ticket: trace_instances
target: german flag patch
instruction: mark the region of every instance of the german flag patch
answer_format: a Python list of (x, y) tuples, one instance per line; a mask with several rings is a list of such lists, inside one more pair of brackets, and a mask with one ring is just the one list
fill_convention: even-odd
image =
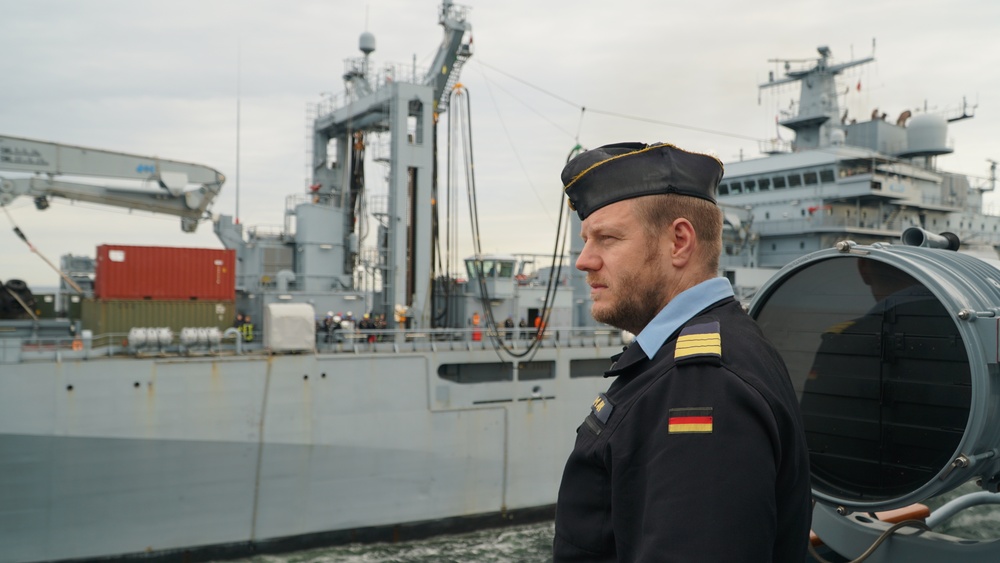
[(713, 433), (713, 407), (698, 407), (696, 408), (672, 408), (668, 410), (668, 434), (693, 433)]
[(719, 321), (714, 321), (707, 323), (689, 326), (684, 328), (677, 339), (674, 358), (676, 363), (686, 363), (698, 361), (706, 361), (714, 363), (721, 363), (721, 339)]

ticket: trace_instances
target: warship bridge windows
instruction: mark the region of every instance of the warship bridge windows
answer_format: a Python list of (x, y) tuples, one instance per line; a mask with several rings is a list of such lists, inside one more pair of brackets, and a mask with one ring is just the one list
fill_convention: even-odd
[(803, 181), (805, 185), (816, 185), (818, 182), (818, 172), (813, 171), (803, 173)]
[(835, 183), (835, 175), (832, 169), (824, 169), (819, 172), (820, 183)]
[(840, 162), (839, 167), (839, 173), (841, 177), (846, 177), (864, 174), (871, 174), (873, 171), (873, 162), (868, 159), (858, 159), (854, 160), (849, 160)]
[(769, 178), (761, 178), (758, 180), (758, 184), (760, 191), (768, 191), (770, 188), (770, 182), (771, 182)]
[(813, 495), (822, 503), (861, 512), (898, 508), (939, 495), (978, 477), (984, 490), (1000, 489), (1000, 403), (992, 399), (1000, 393), (996, 307), (1000, 300), (1000, 270), (976, 257), (934, 248), (879, 244), (815, 252), (782, 269), (758, 291), (748, 310), (784, 358), (801, 406), (809, 450)]
[(784, 176), (777, 176), (772, 178), (773, 184), (775, 189), (784, 189), (786, 186), (786, 180)]
[(724, 183), (719, 185), (718, 189), (718, 193), (720, 196), (724, 196), (729, 194), (729, 189), (728, 184)]
[(801, 175), (797, 174), (791, 174), (787, 176), (788, 182), (788, 187), (798, 187), (802, 185), (802, 180)]
[(754, 180), (747, 180), (743, 182), (743, 184), (745, 193), (751, 193), (756, 192), (756, 185)]
[[(510, 259), (484, 258), (479, 261), (484, 278), (513, 279), (516, 260)], [(470, 280), (478, 279), (478, 267), (476, 259), (466, 259), (466, 265), (467, 273)]]

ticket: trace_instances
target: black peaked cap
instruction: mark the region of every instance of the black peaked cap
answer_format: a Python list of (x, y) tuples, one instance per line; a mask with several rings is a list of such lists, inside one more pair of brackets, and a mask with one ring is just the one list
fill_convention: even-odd
[(607, 145), (581, 153), (568, 162), (561, 174), (564, 190), (570, 201), (570, 207), (576, 211), (582, 221), (601, 207), (623, 200), (652, 194), (673, 193), (701, 198), (716, 203), (716, 191), (723, 174), (723, 164), (716, 158), (708, 155), (689, 152), (670, 144), (660, 143), (649, 145), (633, 142)]

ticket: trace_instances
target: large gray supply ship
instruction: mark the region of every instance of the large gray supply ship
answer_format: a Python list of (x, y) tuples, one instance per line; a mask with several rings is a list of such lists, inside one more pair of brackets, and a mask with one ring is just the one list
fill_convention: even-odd
[[(367, 538), (379, 530), (398, 537), (419, 526), (466, 520), (493, 522), (554, 504), (562, 467), (585, 408), (606, 385), (601, 375), (622, 343), (621, 334), (588, 319), (588, 287), (571, 266), (579, 243), (547, 269), (533, 267), (540, 257), (475, 255), (461, 268), (439, 266), (455, 256), (440, 249), (436, 163), (437, 117), (461, 109), (460, 69), (471, 54), (465, 10), (446, 1), (439, 14), (445, 38), (429, 70), (369, 67), (375, 37), (361, 35), (362, 58), (347, 61), (344, 93), (318, 104), (313, 127), (313, 182), (306, 194), (288, 200), (284, 230), (246, 229), (227, 215), (214, 218), (215, 233), (237, 255), (236, 307), (262, 323), (246, 343), (235, 328), (220, 334), (204, 327), (176, 336), (162, 326), (135, 326), (126, 334), (94, 334), (67, 320), (3, 320), (0, 342), (0, 562), (230, 552), (266, 548), (286, 540)], [(765, 158), (728, 164), (719, 197), (728, 217), (722, 269), (755, 313), (766, 317), (778, 289), (798, 274), (777, 268), (814, 263), (807, 255), (849, 237), (876, 255), (906, 227), (955, 231), (965, 240), (964, 250), (995, 247), (998, 218), (981, 213), (983, 187), (935, 168), (935, 157), (948, 152), (942, 136), (948, 118), (920, 113), (889, 124), (880, 117), (861, 123), (841, 122), (835, 77), (863, 60), (834, 65), (823, 47), (815, 64), (777, 81), (804, 81), (798, 114), (782, 121), (796, 132), (795, 146), (767, 145)], [(175, 214), (190, 231), (203, 219), (224, 178), (207, 167), (0, 136), (4, 170), (40, 173), (34, 177), (0, 181), (0, 204), (27, 195), (43, 210), (49, 197), (62, 197)], [(152, 179), (164, 189), (153, 194), (61, 181), (59, 174)], [(387, 166), (388, 198), (370, 202), (363, 179), (366, 148)], [(358, 243), (367, 216), (377, 221), (377, 248), (368, 254)], [(332, 314), (360, 310), (387, 321), (377, 329)], [(977, 443), (965, 467), (988, 460)], [(316, 318), (334, 321), (333, 330), (315, 331)], [(64, 287), (89, 281), (88, 275), (67, 276)], [(919, 498), (925, 488), (889, 500)], [(918, 243), (939, 240), (918, 230)], [(972, 409), (977, 424), (992, 419)], [(826, 501), (844, 500), (821, 490)], [(884, 259), (902, 269), (913, 264)], [(949, 484), (964, 475), (948, 473)]]
[[(441, 530), (463, 518), (496, 524), (537, 509), (549, 517), (574, 432), (596, 394), (607, 386), (601, 376), (623, 341), (620, 333), (602, 326), (573, 326), (568, 269), (529, 267), (541, 257), (479, 255), (449, 273), (432, 267), (446, 258), (437, 239), (436, 122), (452, 100), (462, 63), (472, 54), (465, 9), (445, 1), (438, 15), (445, 37), (429, 70), (368, 68), (375, 37), (361, 35), (362, 58), (347, 61), (345, 94), (319, 103), (314, 123), (314, 182), (306, 194), (289, 202), (282, 232), (246, 229), (225, 215), (214, 220), (218, 237), (236, 253), (236, 306), (255, 321), (251, 343), (233, 336), (240, 331), (201, 327), (181, 334), (158, 323), (111, 335), (76, 329), (72, 321), (28, 318), (2, 321), (0, 340), (0, 562), (40, 561), (186, 552), (261, 549), (282, 539), (404, 537), (421, 524)], [(38, 174), (3, 180), (2, 204), (26, 195), (42, 210), (50, 197), (61, 197), (175, 214), (187, 231), (195, 228), (221, 186), (223, 175), (202, 166), (3, 136), (0, 140), (4, 170)], [(389, 195), (384, 201), (367, 202), (363, 172), (365, 143), (380, 137), (387, 140), (376, 160), (388, 167)], [(359, 252), (358, 231), (365, 214), (376, 219), (378, 247), (368, 258)], [(152, 180), (163, 189), (155, 192), (130, 191), (111, 182), (119, 177)], [(336, 325), (317, 332), (315, 324), (337, 314)], [(99, 186), (78, 180), (84, 176), (109, 181)], [(63, 282), (86, 284), (87, 274)], [(385, 325), (362, 323), (384, 317)]]

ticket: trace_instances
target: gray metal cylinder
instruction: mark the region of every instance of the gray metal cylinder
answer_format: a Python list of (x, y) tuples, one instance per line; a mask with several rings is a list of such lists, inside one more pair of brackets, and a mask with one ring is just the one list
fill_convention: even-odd
[(800, 400), (809, 444), (814, 497), (823, 502), (853, 510), (883, 510), (905, 506), (947, 491), (978, 476), (990, 488), (1000, 470), (1000, 374), (998, 370), (998, 312), (1000, 308), (1000, 270), (974, 257), (941, 249), (881, 244), (862, 246), (845, 243), (834, 249), (809, 254), (788, 264), (759, 290), (748, 310), (784, 357)]

